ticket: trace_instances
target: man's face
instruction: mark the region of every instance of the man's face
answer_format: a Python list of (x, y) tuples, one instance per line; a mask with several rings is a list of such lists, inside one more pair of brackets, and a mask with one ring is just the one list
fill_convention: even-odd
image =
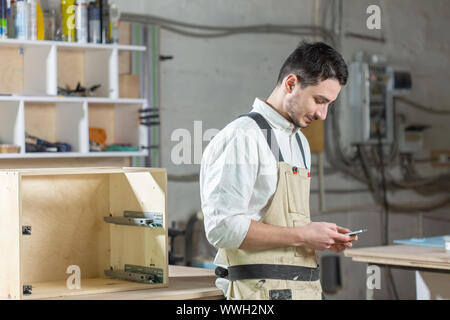
[(313, 120), (325, 120), (327, 113), (329, 104), (335, 101), (341, 89), (340, 83), (334, 79), (329, 79), (319, 82), (319, 84), (314, 86), (308, 86), (303, 89), (294, 74), (292, 77), (288, 76), (285, 81), (285, 87), (288, 92), (285, 102), (285, 110), (289, 117), (292, 123), (298, 127), (303, 128), (307, 127)]

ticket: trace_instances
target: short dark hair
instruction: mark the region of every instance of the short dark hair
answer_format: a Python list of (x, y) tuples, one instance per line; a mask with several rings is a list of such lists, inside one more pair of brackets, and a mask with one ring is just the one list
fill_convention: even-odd
[(322, 42), (317, 42), (311, 43), (305, 42), (301, 42), (297, 48), (291, 53), (284, 63), (280, 71), (276, 85), (280, 85), (285, 77), (290, 74), (295, 74), (300, 82), (302, 88), (312, 85), (316, 85), (321, 81), (328, 79), (336, 79), (342, 86), (346, 84), (348, 76), (348, 71), (347, 66), (341, 54), (330, 46)]

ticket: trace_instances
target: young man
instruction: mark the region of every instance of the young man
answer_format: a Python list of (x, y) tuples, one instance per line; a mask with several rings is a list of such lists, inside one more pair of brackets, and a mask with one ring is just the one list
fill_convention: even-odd
[(230, 123), (214, 137), (205, 150), (202, 160), (200, 176), (200, 188), (206, 235), (209, 242), (219, 249), (215, 264), (226, 268), (220, 281), (229, 283), (226, 293), (227, 299), (319, 299), (323, 298), (315, 250), (329, 250), (339, 252), (352, 246), (351, 241), (358, 240), (356, 236), (343, 235), (350, 230), (331, 223), (310, 221), (309, 194), (311, 158), (308, 142), (300, 130), (316, 119), (325, 120), (329, 105), (337, 98), (342, 86), (346, 84), (348, 73), (346, 63), (338, 52), (323, 42), (311, 43), (302, 42), (290, 55), (281, 68), (276, 86), (267, 100), (255, 99), (252, 111)]

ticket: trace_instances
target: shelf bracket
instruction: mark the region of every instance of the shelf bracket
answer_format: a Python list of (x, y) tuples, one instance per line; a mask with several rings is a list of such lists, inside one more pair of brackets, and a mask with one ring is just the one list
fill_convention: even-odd
[(125, 225), (154, 228), (163, 226), (163, 214), (159, 212), (146, 212), (128, 211), (124, 211), (124, 216), (112, 216), (104, 217), (104, 222), (111, 223), (119, 225)]
[(23, 285), (23, 295), (31, 295), (32, 293), (32, 285)]
[(125, 264), (124, 270), (114, 270), (111, 266), (111, 269), (104, 271), (105, 275), (109, 276), (109, 277), (118, 279), (123, 280), (143, 283), (150, 284), (163, 283), (163, 270), (159, 268), (138, 266), (136, 265)]
[(32, 227), (30, 226), (22, 226), (22, 235), (31, 235), (31, 233)]

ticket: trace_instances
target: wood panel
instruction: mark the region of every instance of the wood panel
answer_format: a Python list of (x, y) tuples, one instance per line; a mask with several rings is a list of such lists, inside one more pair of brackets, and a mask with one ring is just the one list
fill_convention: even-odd
[(129, 22), (121, 21), (119, 25), (119, 44), (124, 45), (130, 45), (131, 43), (131, 23)]
[[(126, 74), (131, 74), (131, 51), (119, 50), (119, 75)], [(119, 44), (124, 45), (131, 45), (131, 24), (128, 22), (120, 22), (119, 29)]]
[(169, 287), (163, 288), (140, 290), (121, 292), (106, 292), (98, 294), (90, 294), (56, 298), (59, 299), (64, 299), (103, 300), (164, 300), (217, 299), (225, 299), (222, 291), (215, 286), (215, 281), (216, 277), (213, 270), (208, 269), (169, 265)]
[(117, 225), (111, 224), (110, 228), (111, 242), (111, 266), (115, 269), (123, 269), (125, 264), (132, 264), (144, 266), (152, 266), (164, 269), (164, 281), (166, 284), (168, 280), (167, 259), (167, 224), (165, 190), (161, 189), (150, 172), (128, 172), (124, 174), (112, 174), (110, 178), (110, 202), (111, 214), (114, 216), (123, 216), (123, 212), (127, 210), (145, 212), (160, 212), (164, 213), (163, 228), (148, 228)]
[(0, 50), (0, 54), (1, 58), (0, 63), (0, 93), (5, 94), (21, 93), (24, 88), (24, 55), (19, 53), (19, 48), (14, 48), (2, 47)]
[(211, 277), (216, 278), (215, 271), (212, 269), (200, 268), (196, 267), (178, 266), (169, 266), (169, 277), (171, 278), (186, 277)]
[(318, 120), (314, 121), (306, 128), (301, 129), (302, 132), (306, 137), (309, 143), (310, 147), (311, 153), (319, 153), (323, 151), (324, 149), (324, 122), (321, 120)]
[(83, 50), (67, 50), (59, 49), (58, 51), (57, 58), (58, 62), (57, 67), (57, 72), (58, 86), (65, 88), (68, 86), (73, 90), (76, 86), (79, 81), (84, 87), (85, 83), (84, 66), (85, 65), (84, 60), (85, 56)]
[(411, 267), (416, 268), (430, 268), (450, 270), (450, 256), (443, 248), (439, 248), (420, 246), (398, 245), (392, 245), (388, 246), (384, 246), (353, 249), (349, 249), (345, 251), (345, 256), (350, 257), (355, 261), (394, 265)]
[(0, 262), (0, 298), (20, 299), (21, 295), (20, 256), (20, 237), (21, 231), (20, 222), (19, 181), (19, 174), (16, 172), (2, 172), (0, 175), (0, 251), (1, 255)]
[(106, 130), (107, 136), (106, 144), (111, 144), (115, 143), (114, 139), (115, 135), (115, 109), (114, 105), (108, 104), (90, 104), (88, 112), (89, 112), (89, 127), (102, 128)]
[(140, 97), (140, 83), (139, 85), (140, 76), (136, 74), (125, 74), (119, 76), (119, 97), (122, 98), (134, 98), (139, 99)]
[(51, 142), (55, 142), (56, 137), (56, 133), (55, 126), (56, 128), (55, 111), (55, 104), (49, 103), (39, 103), (25, 102), (25, 129), (26, 133)]
[(78, 167), (103, 167), (107, 166), (118, 167), (127, 167), (131, 165), (131, 158), (127, 157), (109, 157), (92, 158), (60, 158), (38, 159), (0, 159), (0, 169), (27, 168), (55, 168)]
[(108, 225), (103, 221), (103, 217), (109, 214), (109, 177), (106, 173), (96, 175), (67, 175), (27, 176), (23, 175), (21, 188), (22, 208), (22, 224), (32, 226), (32, 236), (23, 237), (22, 244), (23, 278), (24, 284), (68, 279), (67, 266), (74, 265), (80, 266), (82, 278), (89, 278), (104, 277), (104, 270), (109, 267), (109, 234)]
[(81, 288), (79, 289), (68, 289), (66, 285), (66, 281), (56, 281), (37, 283), (33, 283), (33, 291), (32, 295), (23, 297), (27, 300), (53, 298), (61, 299), (63, 297), (68, 297), (72, 299), (77, 296), (82, 295), (87, 295), (91, 294), (95, 295), (103, 293), (110, 293), (120, 291), (124, 291), (139, 290), (162, 287), (162, 285), (154, 284), (145, 284), (106, 278), (94, 278), (92, 279), (82, 279), (80, 284)]

